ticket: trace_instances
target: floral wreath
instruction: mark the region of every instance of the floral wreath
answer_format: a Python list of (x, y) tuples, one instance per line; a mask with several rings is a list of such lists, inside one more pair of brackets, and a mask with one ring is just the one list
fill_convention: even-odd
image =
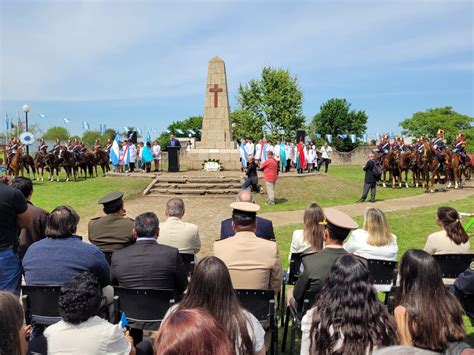
[(221, 171), (223, 170), (223, 166), (222, 165), (218, 159), (211, 159), (204, 161), (204, 163), (202, 165), (203, 170), (205, 171), (212, 172)]

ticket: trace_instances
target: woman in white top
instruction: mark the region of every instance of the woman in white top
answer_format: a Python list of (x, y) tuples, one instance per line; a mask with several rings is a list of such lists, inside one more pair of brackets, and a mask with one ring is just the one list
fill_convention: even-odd
[(96, 276), (87, 271), (74, 277), (62, 286), (59, 301), (59, 310), (62, 320), (48, 327), (44, 332), (48, 345), (48, 354), (92, 354), (97, 355), (116, 354), (121, 355), (136, 354), (130, 337), (126, 337), (119, 325), (114, 325), (96, 315), (102, 301), (102, 291)]
[(353, 231), (344, 245), (344, 249), (349, 252), (367, 259), (375, 259), (392, 261), (396, 260), (398, 250), (397, 239), (395, 235), (391, 233), (390, 227), (385, 215), (380, 209), (374, 208), (367, 208), (365, 212), (364, 219), (363, 229), (358, 229)]
[(328, 170), (328, 165), (330, 164), (331, 160), (332, 149), (329, 145), (328, 142), (325, 142), (320, 151), (321, 155), (321, 157), (325, 166), (325, 174), (327, 174)]
[(152, 155), (154, 160), (155, 172), (160, 171), (161, 152), (161, 148), (157, 140), (155, 140), (152, 149)]
[(441, 229), (441, 231), (433, 233), (429, 235), (423, 250), (432, 255), (439, 254), (465, 254), (470, 253), (470, 248), (469, 237), (462, 225), (459, 213), (454, 208), (448, 207), (440, 207), (437, 211), (437, 224)]
[(291, 261), (291, 253), (301, 253), (318, 252), (322, 250), (323, 246), (323, 236), (325, 228), (324, 222), (325, 220), (324, 213), (321, 207), (317, 203), (313, 203), (305, 209), (304, 216), (304, 229), (300, 230), (295, 230), (293, 233), (290, 249), (289, 258)]
[(338, 258), (331, 267), (315, 305), (304, 315), (301, 326), (302, 332), (301, 350), (300, 354), (304, 355), (311, 354), (332, 354), (336, 352), (342, 354), (369, 354), (379, 348), (394, 345), (397, 341), (396, 325), (386, 308), (378, 301), (376, 291), (370, 282), (368, 269), (362, 262), (352, 255), (345, 255)]
[(188, 309), (201, 308), (210, 313), (225, 330), (227, 335), (234, 347), (237, 354), (255, 354), (262, 355), (266, 352), (264, 339), (265, 332), (257, 319), (250, 313), (243, 309), (240, 305), (236, 294), (233, 288), (229, 272), (223, 261), (213, 255), (202, 259), (197, 265), (194, 271), (188, 290), (186, 294), (180, 303), (170, 308), (165, 316), (165, 320), (171, 313)]

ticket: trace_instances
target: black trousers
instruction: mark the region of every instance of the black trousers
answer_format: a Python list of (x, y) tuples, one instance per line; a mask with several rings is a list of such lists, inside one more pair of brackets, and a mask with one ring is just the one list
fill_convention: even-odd
[(376, 184), (375, 182), (371, 184), (365, 183), (363, 188), (363, 192), (361, 197), (360, 200), (365, 201), (370, 190), (371, 196), (371, 201), (375, 201), (376, 191)]
[(135, 163), (130, 162), (129, 164), (130, 170), (130, 172), (134, 172), (135, 167)]

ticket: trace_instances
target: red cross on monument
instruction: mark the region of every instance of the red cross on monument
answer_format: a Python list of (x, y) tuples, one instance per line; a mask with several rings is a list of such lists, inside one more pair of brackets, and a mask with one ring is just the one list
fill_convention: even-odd
[(217, 108), (218, 106), (218, 93), (223, 91), (223, 89), (218, 87), (218, 84), (214, 84), (214, 87), (210, 89), (209, 90), (209, 91), (214, 93), (214, 107)]

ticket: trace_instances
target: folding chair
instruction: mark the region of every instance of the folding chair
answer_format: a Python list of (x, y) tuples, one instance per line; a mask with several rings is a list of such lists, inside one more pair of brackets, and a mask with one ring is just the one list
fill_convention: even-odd
[(270, 353), (273, 355), (278, 354), (278, 328), (275, 310), (275, 294), (274, 290), (238, 289), (236, 291), (241, 306), (251, 313), (260, 321), (269, 321), (270, 330), (272, 335)]
[(443, 278), (456, 278), (467, 269), (470, 265), (474, 258), (474, 254), (444, 254), (440, 255), (432, 255), (438, 264), (440, 266)]
[(305, 292), (302, 308), (300, 313), (295, 306), (291, 305), (287, 305), (283, 335), (282, 346), (281, 350), (284, 354), (286, 350), (286, 342), (288, 331), (289, 324), (290, 318), (292, 321), (291, 335), (290, 342), (290, 350), (289, 354), (293, 354), (294, 347), (296, 335), (296, 331), (301, 329), (301, 322), (303, 317), (306, 313), (312, 306), (316, 299), (317, 293), (309, 290)]
[(26, 324), (30, 324), (33, 319), (37, 324), (50, 325), (55, 323), (61, 320), (61, 316), (59, 315), (58, 302), (61, 286), (55, 285), (49, 285), (45, 286), (22, 286), (22, 301), (26, 320)]
[(133, 289), (121, 287), (114, 287), (114, 325), (120, 321), (121, 313), (124, 312), (128, 321), (128, 327), (143, 330), (157, 330), (159, 327), (167, 311), (175, 302), (175, 295), (174, 290), (162, 289), (164, 290), (152, 289)]
[(396, 282), (396, 268), (398, 263), (394, 261), (381, 260), (377, 259), (367, 259), (367, 263), (371, 280), (373, 284), (377, 291), (385, 294), (385, 305), (388, 301), (388, 295), (392, 287)]
[(180, 253), (180, 255), (183, 261), (188, 277), (191, 277), (194, 271), (195, 263), (195, 255), (193, 254)]
[(281, 325), (283, 328), (284, 322), (284, 316), (287, 302), (286, 301), (286, 285), (295, 285), (299, 275), (302, 259), (303, 253), (292, 253), (290, 260), (289, 271), (284, 273), (282, 285), (282, 289), (280, 297), (280, 311)]

